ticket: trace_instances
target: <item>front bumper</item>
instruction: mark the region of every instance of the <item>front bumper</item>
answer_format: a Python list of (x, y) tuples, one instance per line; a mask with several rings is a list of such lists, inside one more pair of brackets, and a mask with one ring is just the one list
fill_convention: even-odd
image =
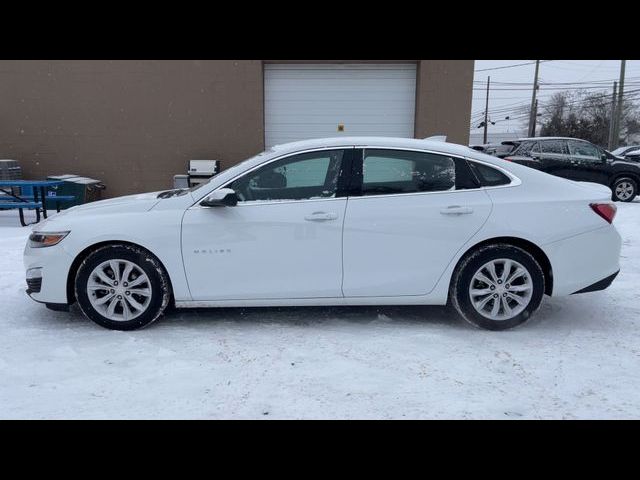
[(67, 279), (73, 259), (60, 245), (43, 248), (30, 248), (27, 243), (24, 250), (23, 261), (26, 272), (39, 271), (38, 276), (29, 273), (27, 280), (27, 288), (26, 293), (35, 301), (47, 304), (67, 304)]

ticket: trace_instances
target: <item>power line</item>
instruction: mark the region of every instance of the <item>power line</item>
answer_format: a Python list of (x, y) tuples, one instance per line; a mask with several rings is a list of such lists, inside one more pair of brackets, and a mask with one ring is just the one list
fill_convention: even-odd
[[(508, 120), (515, 120), (529, 116), (529, 113), (524, 113), (523, 108), (527, 105), (522, 105), (519, 107), (514, 107), (510, 108), (489, 110), (487, 117), (500, 115), (500, 116), (514, 112), (510, 115), (506, 116), (510, 118), (494, 120), (487, 120), (493, 124), (497, 122), (502, 122)], [(588, 102), (598, 98), (608, 97), (612, 94), (608, 92), (585, 99), (578, 99), (565, 102), (564, 106), (572, 106), (589, 103)], [(640, 98), (640, 89), (624, 92), (623, 97), (627, 100)], [(485, 116), (485, 112), (484, 111), (479, 111), (471, 115), (470, 122), (473, 124), (480, 122)], [(513, 114), (519, 115), (514, 117)], [(479, 127), (471, 127), (475, 129)]]
[[(524, 100), (518, 104), (510, 106), (503, 106), (493, 109), (489, 109), (489, 114), (497, 114), (513, 112), (518, 113), (529, 101)], [(564, 105), (574, 105), (586, 103), (595, 99), (611, 96), (610, 92), (605, 92), (598, 95), (592, 95), (591, 97), (584, 99), (578, 99), (567, 101)], [(623, 95), (627, 100), (640, 97), (640, 89), (626, 91)], [(484, 115), (484, 110), (479, 110), (472, 113), (471, 118), (477, 117), (480, 115)], [(550, 100), (550, 97), (544, 100)]]
[[(475, 70), (475, 72), (481, 72), (495, 70), (510, 68), (518, 67), (521, 66), (534, 64), (537, 62), (535, 61), (531, 62), (522, 63), (504, 66)], [(540, 63), (544, 62), (548, 62), (552, 60), (541, 60)]]
[[(604, 84), (608, 85), (617, 80), (618, 79), (611, 79), (595, 80), (587, 81), (565, 82), (556, 82), (550, 81), (548, 82), (541, 79), (540, 82), (541, 85), (548, 85), (552, 86), (557, 85), (579, 85)], [(508, 86), (512, 86), (531, 85), (531, 82), (507, 82), (493, 81), (492, 84), (495, 85)], [(630, 81), (640, 81), (640, 76), (633, 77), (627, 77), (626, 79)], [(480, 85), (485, 85), (487, 81), (474, 80), (473, 83)]]

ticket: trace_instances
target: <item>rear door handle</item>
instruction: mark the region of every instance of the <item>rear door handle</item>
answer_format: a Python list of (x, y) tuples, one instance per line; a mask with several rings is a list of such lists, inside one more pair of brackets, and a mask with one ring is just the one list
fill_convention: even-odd
[(458, 215), (469, 214), (473, 213), (473, 209), (469, 207), (461, 206), (450, 206), (440, 210), (440, 213), (444, 215)]
[(326, 221), (335, 220), (339, 217), (336, 213), (330, 212), (313, 212), (313, 213), (304, 217), (306, 221)]

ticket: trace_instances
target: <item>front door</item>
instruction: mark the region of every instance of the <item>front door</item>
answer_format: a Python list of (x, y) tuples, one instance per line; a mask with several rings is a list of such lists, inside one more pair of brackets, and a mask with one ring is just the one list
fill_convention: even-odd
[(276, 160), (255, 169), (226, 185), (237, 193), (239, 201), (236, 207), (204, 207), (197, 204), (187, 210), (183, 220), (182, 233), (183, 260), (191, 294), (195, 301), (333, 297), (341, 297), (342, 265), (342, 227), (347, 199), (340, 193), (344, 167), (352, 150), (339, 149), (303, 153)]
[(346, 297), (424, 295), (431, 291), (457, 252), (483, 225), (491, 210), (491, 201), (486, 192), (469, 183), (469, 170), (465, 161), (441, 154), (387, 149), (365, 149), (359, 182), (361, 186), (360, 196), (349, 196), (344, 227), (344, 269), (343, 292)]
[(574, 180), (598, 183), (608, 185), (609, 176), (607, 163), (602, 158), (604, 152), (594, 145), (585, 141), (567, 140), (569, 151), (571, 158), (571, 162), (575, 171), (575, 175)]

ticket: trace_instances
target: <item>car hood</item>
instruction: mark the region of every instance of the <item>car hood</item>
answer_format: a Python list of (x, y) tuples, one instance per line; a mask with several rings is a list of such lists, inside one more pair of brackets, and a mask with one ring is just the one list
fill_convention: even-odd
[(158, 202), (163, 201), (156, 196), (161, 192), (146, 193), (131, 195), (102, 200), (75, 206), (51, 216), (48, 220), (36, 224), (31, 228), (35, 231), (42, 231), (66, 224), (76, 218), (85, 217), (92, 217), (98, 215), (143, 212), (152, 209)]
[(149, 192), (151, 193), (146, 193), (123, 196), (110, 199), (102, 200), (76, 206), (65, 211), (68, 212), (84, 212), (93, 211), (109, 207), (120, 206), (128, 208), (131, 207), (144, 209), (148, 206), (149, 209), (159, 202), (158, 194), (162, 192)]

